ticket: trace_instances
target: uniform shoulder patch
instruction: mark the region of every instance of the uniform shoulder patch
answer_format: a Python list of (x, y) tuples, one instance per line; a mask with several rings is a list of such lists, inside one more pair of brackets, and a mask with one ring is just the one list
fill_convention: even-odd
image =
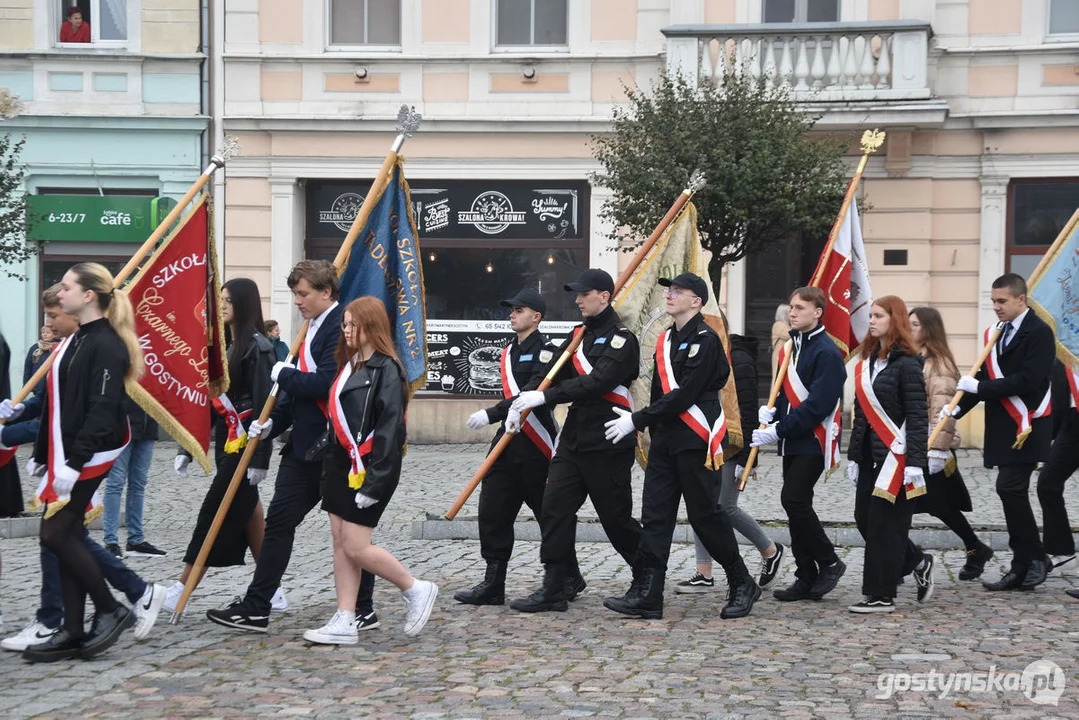
[(698, 332), (699, 335), (703, 335), (708, 334), (709, 330), (706, 328), (702, 329), (701, 328)]
[(553, 357), (553, 352), (550, 350), (541, 350), (539, 354), (539, 361), (542, 363), (546, 363), (550, 361)]
[(623, 347), (626, 343), (626, 336), (616, 334), (611, 338), (610, 345), (613, 349), (619, 349)]
[(688, 357), (692, 358), (696, 356), (700, 349), (700, 343), (695, 343), (689, 346), (689, 350)]

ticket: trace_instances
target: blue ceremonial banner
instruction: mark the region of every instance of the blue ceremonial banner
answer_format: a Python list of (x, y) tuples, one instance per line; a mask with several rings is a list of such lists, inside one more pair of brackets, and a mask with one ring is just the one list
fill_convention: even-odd
[(1054, 328), (1057, 340), (1057, 357), (1071, 368), (1079, 370), (1079, 211), (1077, 209), (1028, 281), (1028, 301), (1038, 314)]
[(424, 282), (408, 185), (403, 174), (402, 165), (398, 161), (366, 224), (360, 232), (341, 275), (340, 287), (342, 307), (357, 297), (373, 296), (383, 301), (390, 316), (397, 353), (403, 365), (412, 393), (427, 382), (427, 367)]

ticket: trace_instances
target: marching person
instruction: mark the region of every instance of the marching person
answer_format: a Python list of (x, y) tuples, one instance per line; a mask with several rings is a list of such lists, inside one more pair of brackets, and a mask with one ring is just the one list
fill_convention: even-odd
[[(531, 509), (538, 523), (541, 516), (543, 495), (558, 429), (549, 407), (541, 406), (534, 410), (483, 479), (480, 492), (478, 518), (481, 553), (487, 565), (484, 579), (471, 588), (458, 591), (453, 598), (460, 603), (475, 605), (504, 605), (506, 573), (514, 542), (514, 523), (523, 502)], [(503, 425), (513, 400), (554, 355), (555, 351), (538, 328), (546, 311), (546, 302), (536, 290), (525, 287), (512, 298), (500, 302), (501, 306), (510, 308), (509, 323), (516, 336), (502, 351), (500, 370), (504, 399), (491, 407), (472, 413), (467, 422), (468, 428), (477, 429), (493, 423), (500, 423), (492, 442), (492, 448), (499, 442), (505, 430)]]
[(862, 589), (864, 599), (848, 609), (855, 613), (894, 612), (897, 585), (901, 577), (914, 572), (918, 602), (926, 602), (932, 596), (934, 559), (914, 546), (909, 537), (914, 498), (926, 494), (924, 471), (929, 423), (922, 359), (912, 337), (905, 303), (894, 295), (877, 299), (870, 308), (868, 333), (859, 350), (860, 356), (855, 367), (855, 415), (848, 454), (848, 477), (855, 486), (855, 520), (865, 543)]
[[(27, 660), (47, 662), (78, 657), (91, 658), (109, 649), (136, 620), (135, 614), (119, 604), (109, 591), (99, 566), (83, 541), (85, 512), (114, 461), (131, 440), (124, 403), (126, 396), (125, 381), (136, 381), (144, 371), (142, 354), (134, 332), (132, 307), (125, 293), (113, 289), (113, 278), (106, 268), (96, 263), (76, 263), (63, 276), (59, 298), (63, 311), (76, 317), (80, 326), (76, 334), (64, 339), (55, 350), (55, 359), (47, 377), (47, 394), (32, 462), (48, 467), (39, 498), (49, 506), (40, 527), (41, 542), (58, 557), (64, 613), (63, 627), (44, 643), (27, 647), (22, 654)], [(85, 595), (89, 594), (96, 609), (89, 635), (83, 632)]]
[[(263, 435), (261, 442), (269, 444), (275, 436), (291, 426), (292, 432), (283, 449), (273, 497), (267, 515), (262, 548), (246, 595), (224, 608), (207, 611), (207, 619), (220, 625), (253, 632), (266, 632), (273, 596), (277, 593), (290, 559), (297, 527), (321, 498), (322, 458), (327, 446), (318, 443), (326, 428), (329, 391), (339, 368), (335, 355), (341, 330), (341, 312), (338, 301), (339, 287), (337, 270), (332, 263), (322, 260), (302, 260), (293, 267), (287, 280), (299, 312), (309, 324), (296, 367), (278, 361), (271, 370), (271, 378), (286, 395), (265, 425), (259, 423), (254, 414), (248, 430), (249, 439)], [(374, 575), (364, 572), (357, 600), (358, 630), (366, 630), (379, 626), (372, 605)]]
[[(247, 278), (235, 278), (223, 284), (221, 292), (221, 317), (225, 327), (226, 355), (230, 383), (228, 391), (212, 401), (216, 471), (198, 513), (196, 525), (183, 560), (184, 567), (179, 579), (169, 588), (165, 606), (166, 611), (174, 611), (218, 509), (234, 474), (247, 441), (247, 426), (264, 405), (271, 389), (270, 373), (276, 361), (272, 344), (258, 329), (263, 327), (260, 292), (255, 282)], [(265, 442), (257, 446), (243, 482), (239, 486), (196, 583), (200, 582), (207, 567), (227, 567), (243, 564), (248, 547), (257, 564), (266, 527), (257, 485), (267, 476), (273, 443)], [(173, 462), (176, 473), (186, 477), (191, 455), (181, 450)], [(279, 587), (271, 600), (271, 609), (282, 609), (286, 606), (283, 593)]]
[[(914, 514), (925, 512), (937, 517), (964, 542), (967, 559), (959, 574), (959, 580), (974, 580), (982, 574), (985, 564), (993, 555), (992, 549), (979, 540), (963, 513), (972, 511), (972, 502), (955, 460), (955, 449), (959, 447), (960, 436), (953, 420), (948, 421), (927, 454), (926, 493), (914, 500)], [(928, 307), (916, 307), (909, 315), (913, 340), (920, 349), (924, 362), (923, 372), (929, 404), (929, 416), (931, 423), (935, 423), (941, 411), (953, 398), (960, 373), (950, 350), (942, 318), (936, 309)]]
[[(103, 538), (106, 549), (118, 557), (163, 557), (168, 553), (148, 542), (143, 533), (143, 516), (146, 487), (155, 444), (159, 438), (159, 426), (134, 400), (128, 398), (125, 405), (132, 434), (131, 441), (113, 465), (105, 481), (103, 523)], [(127, 494), (124, 505), (125, 523), (127, 533), (126, 550), (121, 550), (118, 538), (121, 502), (125, 489)]]
[(337, 611), (325, 626), (304, 632), (304, 639), (314, 643), (352, 645), (358, 642), (356, 602), (362, 571), (368, 570), (398, 586), (408, 610), (403, 632), (411, 637), (419, 633), (427, 622), (439, 590), (436, 584), (414, 578), (389, 551), (372, 544), (372, 533), (399, 484), (406, 435), (405, 416), (408, 399), (408, 384), (395, 350), (385, 305), (375, 297), (362, 297), (351, 302), (343, 312), (342, 332), (336, 352), (339, 370), (329, 395), (329, 450), (324, 461), (324, 494), (321, 508), (329, 514), (333, 541)]
[(1079, 378), (1076, 373), (1058, 360), (1054, 366), (1052, 387), (1053, 397), (1054, 438), (1049, 458), (1039, 473), (1037, 492), (1043, 516), (1043, 540), (1045, 552), (1049, 555), (1053, 570), (1063, 570), (1076, 564), (1076, 549), (1064, 497), (1065, 484), (1075, 471), (1079, 469), (1079, 419), (1076, 408), (1079, 395)]
[(700, 310), (708, 297), (707, 285), (701, 277), (687, 271), (672, 279), (662, 278), (657, 282), (666, 288), (666, 311), (675, 324), (659, 335), (655, 352), (649, 407), (633, 412), (614, 406), (615, 418), (606, 422), (606, 438), (616, 444), (648, 427), (652, 433), (642, 499), (642, 531), (634, 565), (634, 580), (624, 597), (607, 597), (603, 606), (622, 614), (649, 619), (662, 619), (664, 579), (680, 501), (684, 497), (690, 525), (711, 556), (724, 567), (730, 592), (720, 618), (739, 618), (748, 615), (761, 593), (741, 557), (729, 515), (718, 505), (722, 486), (723, 442), (728, 428), (719, 396), (731, 370), (718, 334), (706, 323)]
[(818, 600), (835, 588), (846, 569), (827, 536), (813, 507), (813, 489), (823, 473), (836, 467), (839, 461), (839, 428), (840, 402), (846, 377), (842, 354), (828, 335), (821, 320), (828, 300), (820, 288), (809, 286), (795, 290), (790, 299), (790, 339), (780, 352), (780, 365), (788, 353), (793, 353), (775, 408), (761, 407), (758, 414), (759, 423), (768, 427), (753, 431), (751, 447), (761, 447), (778, 442), (780, 454), (783, 458), (783, 480), (781, 502), (788, 517), (792, 551), (796, 565), (796, 580), (789, 588), (774, 590), (773, 596), (781, 601)]
[(543, 585), (529, 596), (512, 601), (511, 608), (523, 612), (566, 611), (569, 598), (584, 588), (584, 580), (575, 569), (576, 513), (586, 499), (590, 498), (610, 542), (632, 568), (641, 536), (641, 525), (632, 517), (631, 468), (635, 457), (636, 435), (632, 433), (613, 445), (605, 437), (604, 425), (616, 407), (632, 410), (628, 385), (639, 375), (639, 345), (636, 336), (624, 326), (611, 305), (614, 283), (610, 275), (599, 269), (586, 269), (576, 282), (565, 284), (565, 291), (577, 293), (576, 303), (585, 322), (573, 331), (583, 336), (571, 362), (565, 362), (552, 385), (544, 391), (535, 390), (559, 358), (555, 354), (512, 404), (506, 422), (507, 432), (520, 430), (520, 413), (527, 409), (571, 403), (554, 457), (550, 464), (541, 513), (541, 557), (545, 570)]
[[(990, 591), (1031, 590), (1046, 580), (1049, 566), (1029, 499), (1030, 478), (1037, 464), (1049, 460), (1053, 420), (1050, 416), (1050, 381), (1056, 349), (1053, 330), (1027, 306), (1027, 288), (1025, 280), (1017, 274), (1008, 273), (993, 280), (991, 294), (994, 311), (1004, 327), (976, 377), (962, 376), (956, 387), (965, 394), (953, 413), (946, 406), (941, 412), (957, 419), (981, 402), (985, 404), (984, 466), (998, 468), (996, 488), (1002, 503), (1013, 556), (1009, 570), (999, 581), (982, 583)], [(983, 342), (988, 343), (993, 331), (985, 330)]]

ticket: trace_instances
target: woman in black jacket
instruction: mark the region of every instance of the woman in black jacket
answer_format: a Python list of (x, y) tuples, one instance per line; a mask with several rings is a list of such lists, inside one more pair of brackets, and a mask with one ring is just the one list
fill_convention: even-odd
[(855, 520), (866, 544), (862, 588), (864, 600), (848, 608), (855, 613), (892, 612), (899, 579), (913, 571), (918, 585), (918, 602), (927, 601), (932, 592), (933, 557), (920, 551), (909, 539), (914, 498), (925, 493), (924, 467), (927, 461), (928, 414), (922, 360), (913, 341), (906, 306), (900, 298), (887, 295), (875, 301), (870, 310), (869, 332), (860, 348), (860, 357), (855, 370), (855, 417), (848, 454), (848, 477), (856, 487)]
[(398, 485), (406, 436), (405, 417), (409, 388), (395, 351), (386, 308), (377, 298), (363, 297), (349, 303), (342, 313), (342, 330), (336, 354), (339, 370), (330, 391), (328, 414), (331, 425), (328, 451), (323, 464), (322, 510), (329, 512), (334, 550), (334, 570), (338, 610), (326, 626), (303, 633), (307, 641), (323, 644), (357, 644), (356, 598), (363, 569), (394, 583), (402, 592), (408, 610), (404, 630), (407, 635), (417, 635), (427, 622), (439, 588), (433, 583), (413, 578), (394, 556), (371, 542), (371, 535)]
[[(179, 579), (168, 589), (163, 607), (168, 612), (174, 611), (213, 520), (237, 467), (247, 441), (246, 427), (260, 413), (271, 389), (270, 371), (276, 360), (272, 344), (261, 332), (263, 325), (260, 292), (255, 282), (247, 278), (235, 278), (224, 284), (221, 293), (221, 315), (225, 328), (230, 390), (213, 401), (213, 419), (216, 472), (199, 511), (196, 526), (184, 557), (184, 568)], [(257, 563), (265, 529), (265, 518), (257, 486), (267, 475), (272, 449), (272, 442), (263, 442), (257, 447), (246, 474), (248, 482), (240, 485), (212, 547), (204, 568), (243, 565), (248, 547)], [(175, 460), (175, 471), (185, 476), (192, 457), (180, 450)]]
[[(130, 435), (125, 407), (125, 382), (136, 382), (145, 369), (134, 328), (131, 302), (123, 292), (113, 289), (113, 278), (105, 267), (95, 263), (78, 263), (68, 270), (62, 279), (59, 300), (65, 313), (77, 316), (81, 327), (76, 334), (64, 339), (55, 352), (55, 359), (46, 379), (46, 396), (32, 462), (49, 467), (38, 497), (48, 505), (40, 530), (41, 542), (58, 557), (64, 610), (64, 626), (45, 643), (28, 647), (22, 655), (28, 660), (47, 662), (78, 657), (89, 658), (106, 651), (137, 618), (116, 601), (106, 585), (101, 570), (81, 539), (86, 512), (113, 462), (128, 443)], [(96, 609), (90, 633), (83, 634), (85, 595), (89, 594)]]

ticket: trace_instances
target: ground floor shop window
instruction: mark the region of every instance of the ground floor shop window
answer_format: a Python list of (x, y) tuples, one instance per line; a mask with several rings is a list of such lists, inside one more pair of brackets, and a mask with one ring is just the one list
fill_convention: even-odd
[(1061, 178), (1057, 179), (1024, 179), (1011, 181), (1008, 190), (1008, 209), (1006, 255), (1006, 270), (1028, 278), (1033, 272), (1044, 254), (1079, 206), (1079, 178)]

